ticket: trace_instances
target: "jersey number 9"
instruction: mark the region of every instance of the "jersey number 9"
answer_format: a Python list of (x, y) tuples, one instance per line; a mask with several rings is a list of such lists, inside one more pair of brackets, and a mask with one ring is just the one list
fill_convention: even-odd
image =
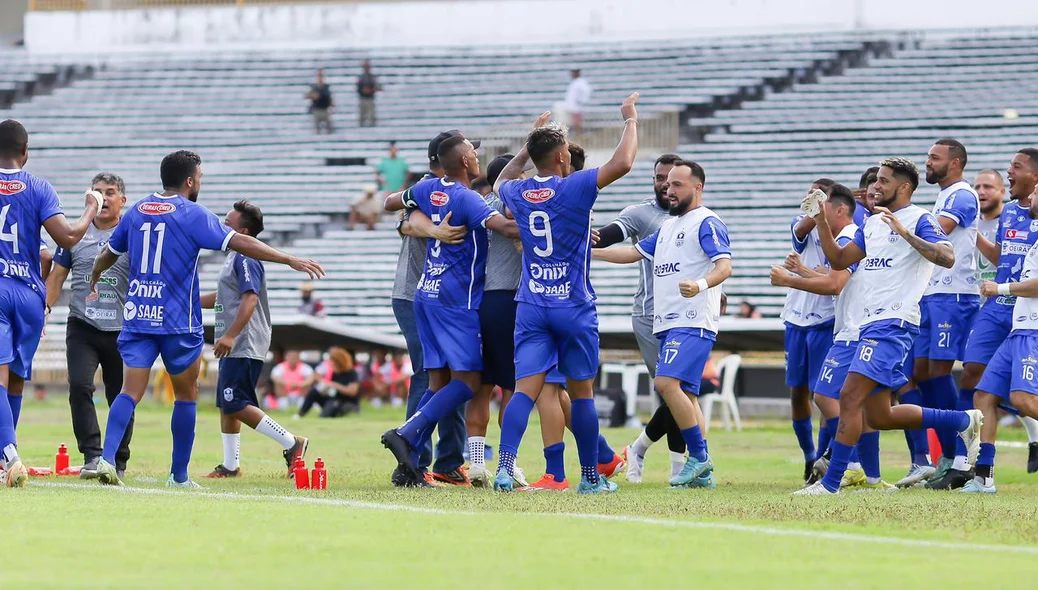
[[(551, 225), (549, 216), (546, 212), (540, 211), (533, 211), (529, 217), (529, 228), (532, 235), (536, 237), (543, 237), (546, 241), (546, 247), (542, 249), (539, 245), (534, 247), (534, 253), (542, 257), (548, 257), (554, 252)], [(537, 219), (542, 222), (543, 228), (537, 227)]]

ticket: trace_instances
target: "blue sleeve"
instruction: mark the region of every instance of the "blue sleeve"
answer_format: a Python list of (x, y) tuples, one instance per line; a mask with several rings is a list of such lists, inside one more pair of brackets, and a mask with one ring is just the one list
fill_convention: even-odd
[(234, 266), (234, 270), (239, 283), (239, 294), (243, 294), (247, 292), (252, 292), (258, 294), (262, 292), (265, 270), (261, 262), (238, 253)]
[(855, 224), (859, 227), (863, 226), (865, 221), (869, 216), (869, 214), (865, 206), (860, 203), (856, 201), (856, 205), (853, 214), (853, 220)]
[(41, 224), (48, 219), (56, 215), (63, 214), (59, 198), (53, 186), (48, 182), (38, 178), (38, 190), (36, 194), (40, 196), (39, 207), (39, 221)]
[(700, 225), (699, 232), (699, 242), (705, 253), (710, 257), (711, 261), (715, 261), (724, 258), (731, 258), (731, 251), (729, 238), (727, 228), (723, 222), (718, 218), (714, 217), (709, 217)]
[(127, 245), (129, 229), (131, 222), (132, 212), (123, 216), (109, 239), (108, 247), (111, 252), (118, 255), (122, 255), (127, 252), (128, 244)]
[(797, 216), (791, 221), (790, 230), (792, 241), (792, 246), (797, 253), (802, 253), (806, 247), (809, 237), (809, 233), (802, 241), (797, 238), (795, 231), (795, 226), (805, 216)]
[(635, 247), (648, 259), (652, 259), (655, 253), (657, 241), (659, 236), (659, 229), (656, 232), (637, 243)]
[(196, 218), (191, 225), (194, 228), (192, 234), (198, 247), (210, 250), (226, 250), (229, 242), (235, 233), (230, 228), (223, 224), (217, 216), (203, 206), (193, 207)]
[(486, 222), (491, 216), (498, 214), (485, 203), (477, 192), (465, 193), (464, 205), (465, 211), (465, 221), (467, 226), (471, 231), (485, 226)]
[(999, 219), (994, 242), (996, 244), (1000, 247), (1003, 240), (1004, 232), (1004, 216), (1000, 216)]
[(916, 236), (930, 243), (934, 243), (949, 242), (949, 239), (939, 224), (936, 218), (930, 213), (926, 213), (919, 218), (914, 232)]
[[(844, 236), (837, 238), (836, 242), (841, 248), (854, 241), (854, 239)], [(856, 271), (859, 263), (856, 262), (846, 269), (852, 273)], [(828, 261), (827, 264), (828, 267)]]
[(979, 205), (978, 200), (972, 193), (962, 188), (949, 196), (940, 214), (942, 216), (948, 217), (956, 221), (959, 226), (964, 227), (969, 227), (977, 218)]
[(581, 208), (590, 209), (594, 206), (598, 196), (597, 176), (598, 172), (598, 168), (579, 171), (567, 177), (564, 182), (567, 184), (573, 183), (576, 192), (575, 201)]
[(53, 258), (53, 262), (67, 269), (70, 269), (72, 265), (71, 258), (71, 253), (69, 249), (58, 247)]
[(858, 227), (852, 240), (851, 241), (856, 245), (857, 245), (862, 252), (867, 254), (867, 252), (863, 230), (863, 226), (858, 226)]

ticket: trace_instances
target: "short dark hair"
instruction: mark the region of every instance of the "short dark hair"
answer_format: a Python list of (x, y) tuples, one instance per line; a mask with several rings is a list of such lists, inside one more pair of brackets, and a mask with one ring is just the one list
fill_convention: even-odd
[(997, 179), (997, 184), (1000, 186), (1004, 186), (1005, 182), (1001, 172), (995, 169), (987, 168), (989, 169), (984, 169), (978, 172), (977, 175), (984, 174), (989, 174), (994, 175)]
[(235, 211), (239, 212), (242, 225), (247, 229), (252, 237), (257, 237), (264, 229), (263, 214), (260, 208), (246, 199), (242, 199), (234, 203), (233, 208)]
[(903, 157), (891, 157), (885, 159), (880, 162), (880, 167), (887, 167), (891, 169), (894, 175), (908, 181), (911, 185), (913, 191), (917, 189), (919, 184), (919, 175), (917, 167), (910, 159)]
[(164, 157), (160, 165), (160, 175), (163, 188), (167, 190), (180, 188), (188, 178), (192, 177), (201, 163), (201, 158), (195, 152), (181, 150), (169, 154)]
[(397, 141), (395, 140), (391, 140), (387, 143), (389, 147), (393, 147), (397, 145)]
[(668, 165), (674, 165), (678, 161), (682, 159), (678, 154), (670, 153), (664, 153), (657, 158), (653, 165), (653, 169), (655, 172), (655, 168), (661, 164)]
[(856, 207), (856, 202), (854, 199), (851, 189), (841, 183), (837, 183), (830, 187), (828, 199), (834, 206), (838, 206), (842, 205), (848, 207), (848, 215), (852, 215)]
[(1018, 151), (1017, 154), (1022, 154), (1028, 156), (1032, 168), (1038, 168), (1038, 149), (1034, 148), (1023, 148)]
[(951, 159), (959, 159), (963, 170), (966, 166), (968, 157), (965, 146), (957, 140), (950, 138), (941, 138), (935, 142), (935, 145), (941, 145), (949, 148), (949, 155)]
[(480, 176), (473, 181), (471, 186), (472, 190), (478, 191), (482, 188), (493, 188), (486, 176)]
[(698, 178), (705, 186), (706, 175), (704, 170), (701, 165), (693, 161), (680, 158), (673, 162), (674, 167), (686, 167), (690, 168), (693, 177)]
[(586, 161), (586, 154), (584, 149), (579, 145), (571, 142), (567, 145), (571, 160), (571, 165), (575, 171), (580, 171), (584, 169)]
[(116, 186), (119, 193), (123, 195), (126, 193), (124, 180), (118, 175), (110, 172), (101, 172), (94, 176), (91, 182), (91, 186), (99, 182)]
[(441, 141), (437, 149), (437, 159), (445, 169), (453, 170), (456, 169), (458, 164), (452, 156), (456, 149), (467, 141), (465, 137), (460, 135), (454, 135)]
[(28, 145), (28, 133), (21, 123), (11, 118), (0, 123), (0, 156), (10, 158), (17, 158), (22, 156), (26, 152)]
[(822, 177), (813, 181), (812, 184), (824, 190), (828, 189), (837, 183), (836, 181), (830, 178), (826, 177)]
[(530, 157), (536, 165), (543, 163), (549, 155), (561, 146), (567, 145), (567, 136), (566, 129), (559, 125), (553, 124), (549, 124), (536, 129), (531, 132), (527, 139), (527, 149)]
[(860, 177), (858, 188), (863, 189), (874, 183), (879, 170), (879, 166), (871, 166)]

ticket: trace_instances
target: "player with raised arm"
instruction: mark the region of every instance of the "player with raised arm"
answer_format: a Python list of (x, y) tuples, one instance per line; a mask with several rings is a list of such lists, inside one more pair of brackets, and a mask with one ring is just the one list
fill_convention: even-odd
[[(253, 237), (241, 234), (222, 224), (217, 216), (197, 203), (202, 179), (201, 157), (191, 151), (176, 151), (164, 157), (159, 168), (163, 190), (140, 200), (124, 215), (105, 249), (97, 255), (91, 278), (91, 290), (95, 292), (101, 274), (125, 254), (130, 260), (130, 283), (123, 311), (124, 328), (118, 340), (120, 354), (126, 367), (123, 391), (112, 404), (105, 433), (102, 457), (98, 464), (98, 479), (106, 485), (123, 485), (114, 466), (115, 456), (136, 406), (146, 392), (153, 364), (161, 356), (172, 381), (175, 399), (171, 420), (173, 446), (168, 487), (199, 487), (188, 476), (196, 419), (197, 381), (204, 342), (199, 291), (198, 260), (201, 250), (233, 250), (253, 259), (284, 264), (313, 278), (321, 278), (325, 271), (313, 260), (296, 258), (272, 248)], [(301, 446), (293, 450), (291, 460), (304, 450)]]
[[(260, 409), (256, 388), (270, 346), (272, 330), (264, 266), (258, 261), (237, 252), (230, 252), (219, 275), (216, 291), (201, 296), (201, 308), (215, 310), (214, 353), (219, 362), (216, 402), (221, 411), (221, 436), (223, 447), (223, 460), (206, 478), (240, 477), (240, 432), (242, 422), (280, 445), (291, 477), (291, 461), (297, 456), (305, 456), (309, 439), (294, 435)], [(263, 214), (260, 208), (245, 199), (235, 203), (225, 217), (224, 224), (240, 235), (256, 237), (264, 230)]]
[(63, 213), (57, 194), (50, 183), (23, 170), (28, 158), (29, 134), (19, 122), (12, 120), (0, 121), (0, 260), (2, 267), (0, 274), (0, 463), (2, 483), (8, 487), (23, 487), (28, 480), (28, 472), (19, 457), (15, 432), (20, 414), (24, 382), (32, 376), (32, 362), (45, 326), (46, 291), (41, 272), (40, 252), (41, 230), (45, 229), (60, 248), (70, 248), (80, 241), (103, 204), (102, 194), (92, 190), (87, 192), (84, 212), (78, 220), (69, 224)]
[(465, 240), (459, 246), (428, 240), (425, 267), (415, 298), (415, 314), (424, 356), (424, 364), (430, 375), (429, 389), (418, 409), (404, 424), (382, 434), (382, 444), (392, 452), (409, 486), (426, 487), (430, 485), (418, 470), (412, 455), (422, 446), (439, 420), (473, 398), (481, 383), (482, 360), (479, 315), (485, 281), (485, 265), (488, 246), (487, 229), (513, 237), (519, 236), (514, 223), (487, 207), (481, 196), (470, 188), (473, 180), (481, 174), (476, 148), (461, 134), (443, 140), (438, 147), (438, 158), (445, 171), (444, 178), (429, 178), (402, 192), (391, 195), (386, 200), (387, 210), (419, 209), (435, 223), (440, 223), (449, 213), (457, 224), (467, 229)]
[(683, 469), (669, 480), (674, 487), (714, 487), (713, 466), (702, 431), (703, 417), (698, 401), (703, 370), (710, 356), (718, 330), (721, 301), (721, 284), (732, 274), (731, 251), (727, 228), (717, 215), (701, 203), (706, 174), (698, 163), (678, 159), (668, 177), (669, 218), (658, 231), (635, 246), (594, 251), (594, 258), (615, 263), (635, 263), (646, 257), (653, 260), (655, 305), (654, 330), (661, 344), (654, 385), (669, 407), (685, 441), (689, 454)]
[(918, 170), (907, 158), (894, 157), (881, 161), (875, 190), (877, 198), (874, 213), (856, 233), (852, 241), (841, 247), (834, 238), (821, 205), (826, 195), (815, 190), (804, 199), (804, 210), (816, 220), (824, 254), (833, 270), (844, 270), (859, 262), (857, 273), (863, 273), (859, 287), (863, 293), (863, 318), (859, 340), (840, 393), (840, 420), (832, 445), (832, 458), (824, 478), (794, 494), (820, 495), (837, 493), (866, 418), (870, 427), (880, 430), (926, 428), (954, 428), (962, 436), (971, 456), (976, 455), (982, 416), (979, 411), (938, 410), (907, 404), (891, 407), (891, 393), (908, 382), (901, 369), (909, 353), (920, 322), (919, 303), (935, 264), (950, 269), (955, 263), (954, 249), (934, 216), (922, 208), (911, 204), (911, 198), (919, 183)]
[[(598, 317), (589, 276), (591, 257), (591, 211), (600, 190), (627, 174), (633, 165), (638, 146), (636, 101), (639, 93), (634, 93), (620, 106), (625, 130), (610, 160), (600, 167), (569, 174), (570, 158), (566, 128), (556, 125), (540, 126), (529, 135), (525, 146), (501, 173), (494, 188), (516, 218), (523, 247), (523, 273), (518, 292), (515, 335), (516, 389), (503, 416), (499, 464), (494, 483), (495, 490), (512, 491), (514, 462), (531, 413), (544, 386), (546, 375), (555, 365), (566, 378), (571, 399), (571, 422), (582, 472), (578, 493), (608, 493), (616, 490), (616, 484), (598, 476), (599, 427), (592, 386), (599, 369)], [(538, 173), (530, 179), (518, 180), (528, 159), (533, 161)]]

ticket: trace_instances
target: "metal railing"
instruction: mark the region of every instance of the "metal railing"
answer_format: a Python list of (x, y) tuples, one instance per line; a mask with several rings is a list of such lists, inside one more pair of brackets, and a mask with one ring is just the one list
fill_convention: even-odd
[[(181, 0), (28, 0), (29, 11), (74, 11), (97, 10), (116, 10), (158, 8), (198, 7), (211, 6), (236, 6), (240, 7), (257, 5), (333, 3), (355, 3), (360, 0)], [(389, 2), (398, 0), (374, 0)], [(373, 0), (364, 0), (369, 2)]]

